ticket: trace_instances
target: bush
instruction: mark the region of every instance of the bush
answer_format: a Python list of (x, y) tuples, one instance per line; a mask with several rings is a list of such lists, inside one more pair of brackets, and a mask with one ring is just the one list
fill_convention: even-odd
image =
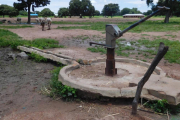
[(59, 45), (59, 42), (53, 39), (39, 38), (40, 39), (36, 39), (32, 41), (30, 46), (36, 47), (40, 49), (57, 48), (62, 48), (65, 46)]
[(76, 93), (76, 89), (70, 87), (62, 84), (59, 80), (58, 82), (58, 78), (59, 72), (62, 67), (58, 67), (56, 68), (51, 72), (52, 74), (52, 78), (50, 82), (50, 87), (51, 91), (50, 96), (53, 97), (62, 97), (66, 99), (75, 98), (77, 97)]
[(161, 113), (165, 113), (166, 115), (167, 111), (171, 113), (172, 114), (176, 114), (180, 112), (180, 106), (178, 105), (175, 106), (169, 105), (167, 100), (163, 99), (162, 100), (152, 101), (146, 103), (145, 106), (146, 107), (153, 109), (155, 112)]
[(33, 53), (29, 54), (30, 58), (33, 59), (35, 60), (33, 61), (40, 62), (47, 62), (47, 58), (44, 58), (44, 57), (32, 52)]

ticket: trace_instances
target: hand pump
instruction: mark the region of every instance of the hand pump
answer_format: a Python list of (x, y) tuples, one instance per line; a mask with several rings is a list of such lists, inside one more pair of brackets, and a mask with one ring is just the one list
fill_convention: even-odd
[(109, 76), (115, 76), (113, 75), (117, 74), (117, 68), (115, 68), (115, 58), (114, 60), (115, 52), (115, 48), (116, 44), (115, 40), (122, 36), (124, 33), (135, 27), (141, 23), (142, 23), (151, 17), (155, 15), (161, 11), (164, 10), (169, 10), (170, 8), (164, 6), (162, 7), (158, 6), (158, 10), (146, 17), (135, 23), (122, 31), (121, 31), (117, 25), (113, 24), (107, 24), (106, 27), (106, 44), (102, 44), (93, 42), (89, 42), (90, 46), (93, 44), (100, 45), (101, 45), (107, 48), (107, 56), (106, 63), (105, 74)]

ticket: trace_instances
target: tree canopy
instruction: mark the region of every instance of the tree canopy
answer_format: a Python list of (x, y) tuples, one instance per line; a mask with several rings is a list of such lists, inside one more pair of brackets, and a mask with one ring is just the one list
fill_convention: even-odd
[(19, 15), (27, 16), (28, 15), (27, 11), (23, 10), (21, 10), (20, 12), (19, 10)]
[(81, 14), (84, 16), (93, 16), (94, 12), (95, 14), (95, 10), (94, 5), (93, 7), (90, 0), (82, 0), (81, 3)]
[(131, 9), (129, 8), (123, 8), (121, 11), (121, 15), (128, 14), (130, 13)]
[(105, 16), (111, 16), (112, 19), (112, 16), (119, 12), (120, 10), (119, 9), (119, 5), (117, 4), (109, 3), (111, 4), (104, 5), (104, 7), (102, 11), (102, 14)]
[(71, 0), (69, 3), (69, 10), (70, 16), (79, 16), (81, 13), (81, 1), (79, 0)]
[(28, 23), (30, 23), (30, 9), (32, 5), (32, 9), (34, 12), (34, 8), (38, 7), (42, 7), (48, 5), (46, 4), (50, 4), (50, 0), (17, 0), (18, 2), (19, 3), (14, 2), (14, 7), (18, 9), (19, 10), (24, 10), (28, 11)]
[(69, 12), (70, 16), (79, 16), (80, 14), (84, 16), (93, 16), (95, 13), (95, 9), (90, 0), (80, 0), (82, 1), (78, 0), (71, 0), (69, 3)]
[(147, 12), (143, 12), (144, 15), (150, 15), (152, 12), (152, 10), (147, 10)]
[(131, 8), (133, 9), (127, 8), (123, 8), (121, 11), (121, 15), (128, 14), (140, 14), (141, 12), (136, 8)]
[(41, 16), (45, 17), (50, 16), (54, 16), (54, 14), (49, 8), (45, 8), (38, 14)]
[(96, 10), (95, 11), (95, 15), (98, 16), (100, 15), (100, 11)]
[(3, 15), (4, 18), (4, 15), (9, 15), (9, 17), (17, 16), (19, 14), (18, 10), (13, 7), (6, 5), (2, 4), (1, 6), (0, 4), (0, 15)]
[(58, 16), (62, 17), (65, 16), (65, 17), (69, 15), (69, 9), (67, 8), (60, 8), (58, 11)]

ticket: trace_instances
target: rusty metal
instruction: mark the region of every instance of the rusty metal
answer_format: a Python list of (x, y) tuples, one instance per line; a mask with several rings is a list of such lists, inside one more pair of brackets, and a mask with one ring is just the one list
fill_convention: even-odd
[(151, 17), (155, 15), (161, 11), (162, 10), (169, 10), (169, 8), (164, 6), (162, 7), (158, 7), (158, 10), (146, 17), (135, 23), (122, 31), (121, 31), (117, 25), (111, 24), (106, 25), (106, 44), (103, 44), (92, 42), (89, 43), (91, 46), (92, 44), (101, 45), (107, 48), (107, 56), (106, 63), (105, 74), (109, 76), (113, 76), (117, 74), (117, 69), (115, 67), (115, 61), (114, 57), (115, 53), (115, 47), (116, 45), (115, 40), (122, 36), (123, 34), (133, 28), (142, 23)]
[(117, 74), (117, 68), (115, 68), (115, 59), (114, 58), (115, 54), (114, 56), (115, 52), (115, 48), (107, 48), (107, 56), (106, 63), (105, 74), (108, 76), (113, 76)]

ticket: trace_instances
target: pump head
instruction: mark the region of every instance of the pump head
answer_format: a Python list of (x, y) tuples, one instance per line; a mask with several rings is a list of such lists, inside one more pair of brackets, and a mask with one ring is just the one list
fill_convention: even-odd
[(117, 25), (113, 24), (107, 24), (106, 27), (106, 47), (111, 48), (115, 48), (115, 44), (116, 46), (115, 41), (115, 40), (121, 36), (121, 31)]

